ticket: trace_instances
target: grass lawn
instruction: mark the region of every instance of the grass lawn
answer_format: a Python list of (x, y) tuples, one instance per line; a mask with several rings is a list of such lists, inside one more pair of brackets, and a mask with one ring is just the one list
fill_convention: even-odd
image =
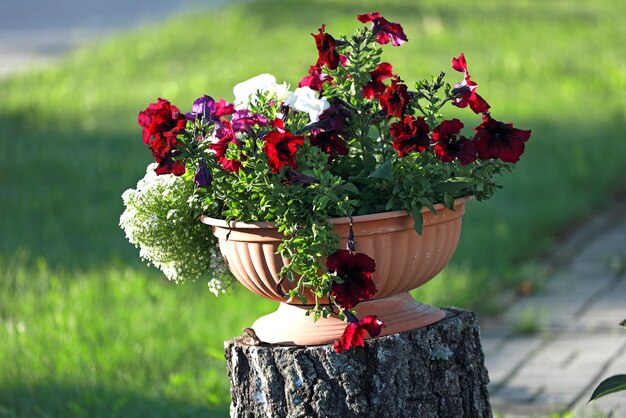
[[(54, 69), (18, 75), (0, 83), (1, 197), (0, 240), (0, 417), (182, 417), (227, 415), (228, 391), (221, 342), (237, 334), (256, 317), (273, 309), (273, 304), (240, 289), (217, 300), (202, 283), (169, 284), (155, 271), (142, 265), (117, 224), (122, 208), (120, 194), (137, 183), (151, 159), (136, 122), (137, 112), (161, 96), (187, 111), (194, 99), (204, 93), (232, 100), (231, 88), (236, 83), (266, 71), (295, 85), (317, 58), (311, 34), (324, 22), (330, 34), (349, 33), (359, 24), (353, 16), (373, 9), (356, 0), (299, 2), (294, 0), (251, 3), (203, 14), (186, 15), (83, 48)], [(385, 58), (404, 79), (411, 82), (446, 70), (454, 81), (457, 74), (450, 69), (451, 58), (464, 51), (473, 78), (481, 84), (480, 94), (491, 103), (494, 118), (534, 131), (525, 155), (514, 172), (501, 180), (505, 188), (490, 202), (469, 204), (459, 249), (448, 269), (416, 294), (424, 302), (439, 305), (454, 304), (487, 311), (498, 309), (497, 293), (524, 280), (535, 280), (532, 258), (550, 249), (556, 233), (606, 205), (626, 180), (626, 142), (624, 138), (626, 75), (619, 40), (626, 39), (626, 28), (619, 19), (626, 14), (626, 3), (617, 1), (507, 1), (473, 2), (396, 0), (376, 3), (381, 14), (402, 24), (410, 41), (400, 48), (386, 48)], [(475, 125), (470, 111), (458, 112), (470, 127)]]

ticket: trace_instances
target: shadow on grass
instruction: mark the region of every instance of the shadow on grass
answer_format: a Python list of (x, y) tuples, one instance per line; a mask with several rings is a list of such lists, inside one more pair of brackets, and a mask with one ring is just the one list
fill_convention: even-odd
[(163, 398), (151, 398), (131, 391), (117, 390), (96, 386), (84, 386), (52, 383), (32, 386), (22, 386), (0, 387), (0, 417), (7, 418), (18, 418), (29, 417), (33, 418), (54, 417), (77, 418), (87, 417), (92, 418), (112, 418), (116, 417), (133, 418), (156, 417), (205, 418), (220, 418), (229, 416), (228, 405), (222, 405), (214, 407), (189, 403), (182, 400)]

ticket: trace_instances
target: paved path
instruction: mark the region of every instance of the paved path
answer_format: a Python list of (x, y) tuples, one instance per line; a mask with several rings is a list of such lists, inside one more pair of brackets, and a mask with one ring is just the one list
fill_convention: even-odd
[(228, 3), (228, 0), (106, 0), (102, 1), (78, 0), (0, 0), (0, 77), (20, 70), (52, 63), (65, 53), (79, 45), (110, 34), (117, 30), (130, 28), (160, 20), (181, 12), (193, 9), (209, 9)]
[(615, 374), (626, 374), (626, 331), (617, 324), (626, 318), (626, 219), (623, 215), (626, 205), (621, 205), (608, 214), (598, 214), (597, 218), (578, 230), (550, 261), (555, 266), (545, 287), (531, 296), (518, 299), (499, 320), (482, 323), (482, 339), (486, 362), (490, 377), (490, 395), (493, 409), (507, 417), (545, 416), (563, 411), (573, 410), (573, 417), (626, 417), (626, 392), (609, 395), (590, 404), (586, 404), (593, 390), (602, 379)]

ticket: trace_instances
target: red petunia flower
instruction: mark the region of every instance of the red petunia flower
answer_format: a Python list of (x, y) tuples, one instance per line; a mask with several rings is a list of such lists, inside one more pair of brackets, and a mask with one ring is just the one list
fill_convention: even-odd
[(271, 126), (275, 128), (280, 132), (285, 132), (284, 123), (284, 122), (282, 119), (276, 118), (270, 121), (269, 122), (269, 126)]
[(370, 72), (371, 81), (364, 85), (362, 93), (364, 98), (371, 98), (383, 94), (387, 86), (382, 82), (382, 80), (393, 77), (394, 75), (392, 71), (392, 65), (386, 62), (382, 62), (384, 63), (380, 63), (376, 69)]
[(364, 347), (364, 339), (367, 331), (372, 338), (380, 335), (384, 323), (376, 318), (378, 317), (374, 315), (370, 315), (365, 317), (357, 323), (358, 322), (351, 322), (348, 324), (339, 340), (334, 342), (334, 350), (338, 353), (344, 350), (348, 350), (354, 347)]
[(336, 50), (336, 40), (329, 34), (325, 33), (325, 25), (322, 25), (318, 34), (311, 34), (315, 39), (316, 46), (318, 50), (318, 58), (316, 66), (320, 67), (325, 64), (332, 70), (338, 67), (340, 60), (339, 54)]
[(410, 95), (408, 93), (408, 89), (406, 85), (401, 83), (402, 80), (397, 76), (392, 82), (392, 84), (386, 88), (385, 92), (380, 97), (380, 104), (383, 110), (387, 113), (387, 117), (396, 116), (401, 119), (403, 118), (407, 107), (411, 99)]
[(329, 161), (336, 155), (344, 156), (348, 154), (348, 145), (338, 132), (334, 131), (316, 131), (310, 138), (311, 145), (318, 147), (324, 152), (329, 155)]
[(404, 157), (412, 152), (424, 152), (428, 147), (430, 143), (429, 133), (430, 129), (423, 117), (414, 118), (410, 116), (406, 116), (404, 120), (391, 124), (389, 128), (390, 132), (394, 138), (393, 145), (394, 149), (398, 152), (399, 157)]
[(185, 170), (185, 166), (184, 162), (172, 160), (172, 153), (178, 143), (176, 137), (184, 130), (186, 123), (186, 119), (175, 106), (171, 105), (169, 101), (159, 98), (157, 103), (151, 103), (145, 110), (140, 112), (138, 118), (138, 124), (143, 127), (143, 142), (147, 145), (156, 161), (160, 164), (155, 171), (158, 174), (173, 174), (178, 176), (184, 174)]
[(452, 59), (452, 68), (457, 71), (463, 72), (464, 76), (463, 80), (455, 85), (452, 91), (456, 96), (452, 103), (459, 108), (464, 108), (468, 106), (476, 113), (485, 113), (489, 111), (490, 105), (479, 95), (476, 92), (478, 85), (470, 79), (470, 75), (467, 69), (467, 65), (463, 52), (458, 57)]
[(159, 162), (171, 154), (177, 144), (176, 138), (169, 136), (168, 137), (161, 135), (154, 135), (150, 140), (149, 148), (153, 156), (157, 162)]
[(182, 176), (186, 171), (185, 162), (180, 160), (173, 160), (171, 156), (164, 157), (166, 158), (156, 160), (159, 164), (155, 170), (156, 175), (168, 174), (172, 174), (176, 176)]
[(296, 136), (287, 131), (272, 131), (265, 135), (264, 140), (264, 151), (268, 158), (268, 163), (274, 173), (278, 173), (283, 166), (287, 165), (293, 168), (297, 168), (295, 156), (299, 146), (303, 145), (304, 141), (304, 136)]
[(489, 114), (483, 115), (483, 123), (474, 129), (476, 133), (474, 137), (474, 143), (477, 149), (479, 158), (484, 160), (491, 158), (497, 158), (505, 162), (517, 162), (524, 151), (525, 143), (530, 137), (532, 131), (513, 128), (512, 123), (503, 123), (493, 119)]
[(439, 157), (442, 162), (450, 162), (456, 159), (463, 165), (470, 164), (476, 160), (476, 148), (472, 142), (464, 136), (458, 136), (464, 125), (457, 119), (444, 121), (433, 130), (433, 139), (436, 143), (434, 148), (435, 154)]
[(392, 45), (396, 46), (400, 46), (408, 40), (403, 31), (403, 29), (399, 23), (391, 23), (384, 18), (377, 12), (366, 14), (356, 16), (358, 20), (363, 23), (373, 22), (372, 31), (377, 37), (377, 42), (384, 45), (391, 41)]
[(326, 74), (322, 73), (321, 67), (317, 66), (311, 66), (309, 71), (309, 75), (303, 78), (299, 83), (298, 87), (303, 87), (307, 86), (314, 90), (321, 92), (323, 87), (324, 83), (328, 82), (332, 85), (333, 78)]
[(241, 161), (237, 160), (229, 160), (227, 157), (227, 151), (230, 143), (234, 143), (239, 148), (243, 147), (239, 139), (237, 139), (229, 121), (224, 121), (216, 131), (217, 142), (210, 144), (210, 149), (214, 151), (217, 162), (221, 165), (224, 170), (231, 172), (238, 172), (242, 167)]
[(212, 113), (212, 116), (218, 120), (222, 120), (224, 116), (227, 116), (235, 113), (235, 109), (234, 104), (227, 102), (223, 99), (221, 99), (215, 103), (215, 109)]
[(166, 100), (159, 98), (157, 103), (151, 103), (145, 110), (140, 112), (138, 118), (138, 123), (143, 129), (143, 140), (145, 144), (151, 147), (153, 140), (159, 136), (175, 141), (176, 137), (185, 127), (186, 123), (186, 119), (184, 115), (180, 113), (179, 109)]
[(343, 282), (339, 283), (336, 282), (332, 284), (331, 294), (343, 309), (350, 309), (358, 304), (359, 302), (371, 299), (376, 293), (377, 289), (370, 275), (375, 271), (376, 264), (374, 260), (365, 254), (360, 253), (354, 254), (347, 250), (338, 250), (328, 257), (326, 265), (330, 272), (335, 272)]

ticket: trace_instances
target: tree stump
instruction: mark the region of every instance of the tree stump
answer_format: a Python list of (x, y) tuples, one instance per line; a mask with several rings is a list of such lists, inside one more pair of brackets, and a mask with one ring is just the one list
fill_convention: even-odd
[(243, 418), (262, 417), (360, 417), (380, 418), (385, 417), (455, 417), (492, 417), (487, 389), (488, 377), (481, 345), (479, 327), (474, 313), (456, 308), (447, 308), (445, 319), (427, 327), (369, 340), (361, 347), (337, 354), (331, 345), (305, 347), (301, 346), (252, 345), (249, 338), (239, 337), (224, 344), (230, 381), (231, 404), (230, 411), (231, 417)]

